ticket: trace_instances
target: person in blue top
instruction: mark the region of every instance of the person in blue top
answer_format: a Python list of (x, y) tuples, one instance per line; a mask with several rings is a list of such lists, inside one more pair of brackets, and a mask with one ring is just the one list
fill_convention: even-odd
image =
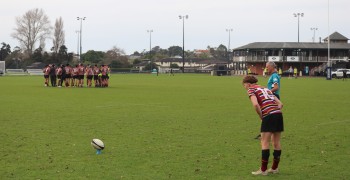
[[(267, 88), (280, 100), (280, 86), (281, 88), (280, 81), (280, 76), (278, 74), (276, 64), (273, 62), (270, 61), (266, 63), (266, 67), (267, 71), (270, 75), (269, 79), (268, 80)], [(260, 133), (259, 135), (256, 136), (255, 139), (260, 139), (261, 137)]]
[(269, 61), (269, 62), (266, 63), (266, 67), (270, 76), (268, 81), (267, 88), (272, 91), (275, 96), (279, 99), (280, 99), (280, 78), (277, 71), (276, 66), (274, 62)]

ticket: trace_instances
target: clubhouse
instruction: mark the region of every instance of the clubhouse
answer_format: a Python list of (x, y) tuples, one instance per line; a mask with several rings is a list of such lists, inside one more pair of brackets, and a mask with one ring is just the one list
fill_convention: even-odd
[[(304, 74), (305, 68), (310, 69), (310, 75), (316, 75), (326, 67), (328, 59), (328, 37), (322, 40), (325, 42), (315, 42), (255, 42), (233, 49), (233, 70), (247, 70), (249, 67), (253, 74), (263, 75), (263, 70), (267, 61), (271, 61), (275, 62), (278, 68), (282, 68), (283, 72), (287, 71), (291, 67), (289, 66), (295, 67)], [(332, 62), (332, 66), (336, 66), (336, 64), (343, 64), (349, 60), (350, 56), (350, 45), (348, 42), (349, 39), (337, 32), (335, 32), (329, 36), (330, 42), (330, 58)]]

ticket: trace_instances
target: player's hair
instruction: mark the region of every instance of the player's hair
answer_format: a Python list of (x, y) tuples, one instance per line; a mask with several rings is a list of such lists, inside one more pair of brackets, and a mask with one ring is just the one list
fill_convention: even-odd
[(276, 68), (276, 64), (274, 62), (270, 61), (267, 62), (268, 65), (274, 67), (272, 68)]
[(241, 83), (247, 83), (254, 84), (258, 82), (258, 79), (254, 76), (248, 75), (243, 78), (243, 82)]

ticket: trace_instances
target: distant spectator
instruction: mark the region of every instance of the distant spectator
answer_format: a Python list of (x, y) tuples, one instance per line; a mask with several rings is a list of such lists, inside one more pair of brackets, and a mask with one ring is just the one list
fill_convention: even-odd
[(305, 66), (305, 75), (308, 76), (309, 76), (309, 67), (307, 66)]
[(289, 67), (288, 72), (288, 73), (290, 79), (293, 73), (293, 69), (291, 65), (290, 68)]
[(267, 70), (266, 66), (263, 71), (263, 76), (266, 77), (267, 77), (268, 68)]
[(282, 70), (283, 69), (279, 68), (278, 73), (281, 79), (282, 75)]

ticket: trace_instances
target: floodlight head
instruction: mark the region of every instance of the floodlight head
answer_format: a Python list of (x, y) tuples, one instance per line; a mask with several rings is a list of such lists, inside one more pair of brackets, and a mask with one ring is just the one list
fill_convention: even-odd
[(187, 14), (186, 16), (185, 16), (187, 20), (189, 17)]
[(297, 17), (297, 14), (295, 13), (293, 13), (294, 17)]
[(87, 19), (85, 18), (87, 17), (83, 17), (83, 20)]
[(301, 15), (302, 18), (304, 15), (304, 13), (299, 14)]
[(182, 19), (182, 17), (183, 16), (179, 15), (179, 19)]

